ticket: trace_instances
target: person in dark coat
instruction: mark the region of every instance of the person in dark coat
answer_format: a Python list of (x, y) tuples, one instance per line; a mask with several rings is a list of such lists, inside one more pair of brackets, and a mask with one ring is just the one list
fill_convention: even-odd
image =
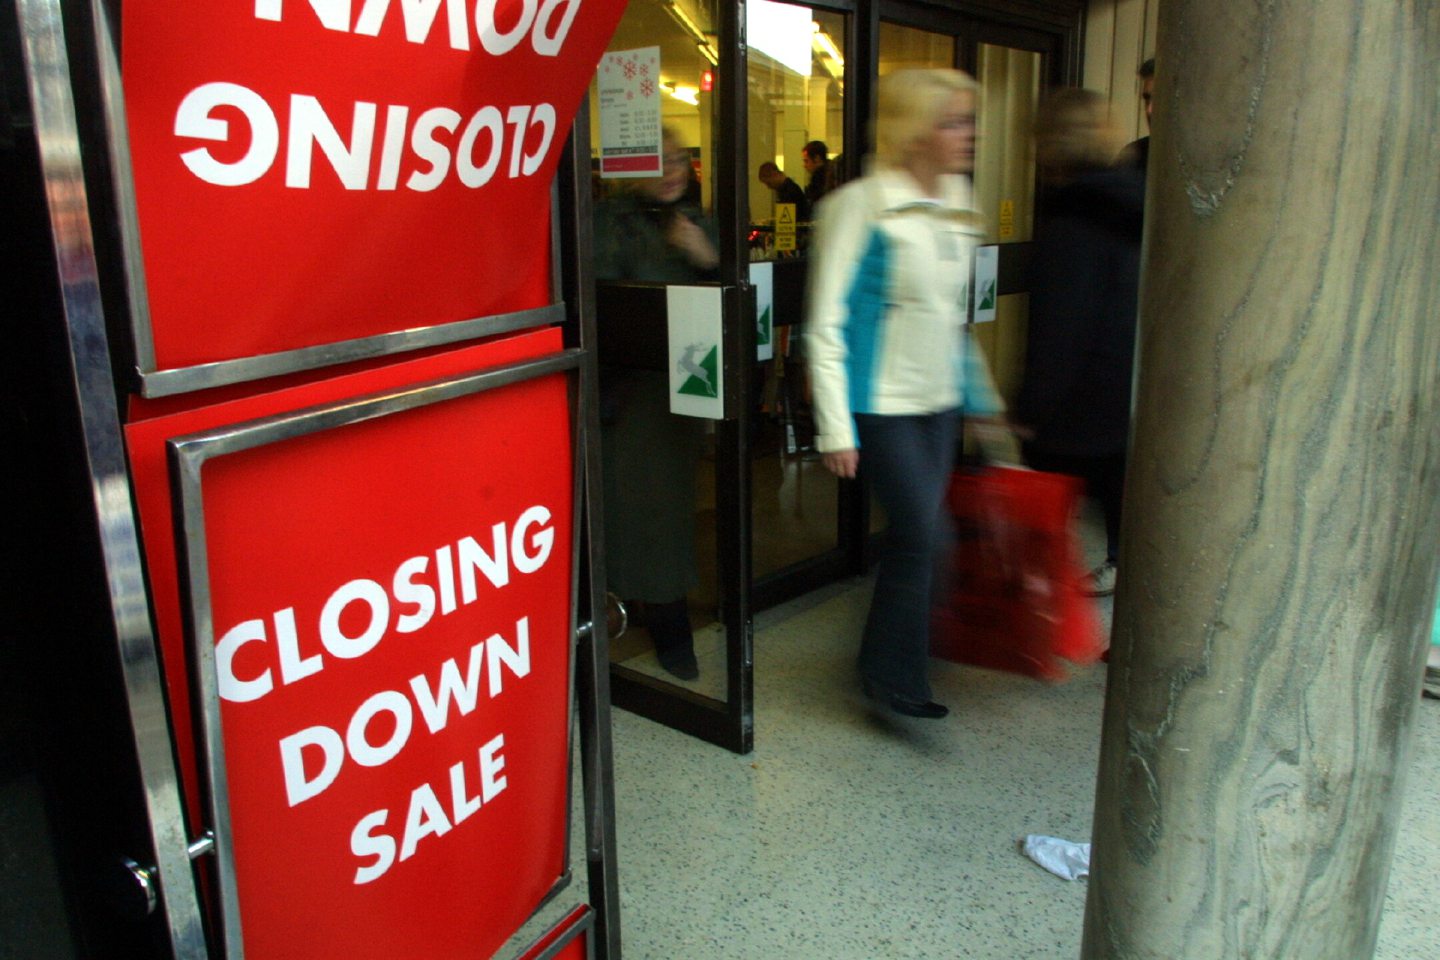
[[(695, 549), (696, 475), (704, 441), (704, 421), (670, 413), (667, 370), (605, 364), (600, 371), (605, 558), (608, 587), (642, 616), (664, 670), (689, 681), (699, 677), (686, 596), (698, 583)], [(632, 187), (597, 205), (595, 216), (595, 274), (600, 279), (689, 284), (715, 278), (719, 263), (716, 228), (688, 198), (692, 172), (690, 157), (671, 130), (664, 134), (663, 173), (658, 177), (634, 181)], [(624, 323), (625, 317), (600, 316), (597, 323)]]
[(796, 219), (800, 222), (809, 222), (812, 217), (810, 202), (801, 187), (791, 178), (784, 174), (774, 162), (766, 161), (760, 165), (756, 176), (763, 184), (775, 193), (775, 203), (788, 203), (796, 205)]
[(804, 193), (813, 208), (828, 193), (838, 185), (838, 179), (828, 153), (828, 147), (824, 142), (816, 140), (806, 143), (802, 149), (802, 164), (809, 175)]
[(1026, 463), (1037, 469), (1082, 477), (1088, 495), (1099, 501), (1104, 513), (1107, 541), (1106, 561), (1092, 573), (1092, 595), (1107, 595), (1114, 590), (1130, 414), (1144, 192), (1143, 175), (1132, 167), (1109, 167), (1114, 148), (1104, 98), (1090, 90), (1064, 90), (1043, 104), (1036, 121), (1036, 154), (1042, 182), (1030, 279), (1030, 311), (1023, 385), (1013, 412)]
[[(1153, 114), (1153, 95), (1155, 79), (1155, 61), (1153, 57), (1146, 60), (1137, 71), (1137, 76), (1141, 82), (1141, 98), (1145, 115), (1147, 131), (1151, 125)], [(1129, 143), (1121, 152), (1116, 161), (1117, 165), (1127, 165), (1138, 169), (1144, 175), (1147, 169), (1150, 139), (1148, 131), (1147, 135)]]

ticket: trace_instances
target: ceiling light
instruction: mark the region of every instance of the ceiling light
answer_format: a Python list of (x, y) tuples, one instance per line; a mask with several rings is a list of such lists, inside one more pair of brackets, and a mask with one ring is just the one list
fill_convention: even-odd
[(830, 36), (820, 28), (820, 24), (812, 22), (813, 34), (813, 44), (817, 50), (834, 61), (843, 71), (844, 59), (838, 48)]
[(682, 86), (671, 84), (666, 88), (666, 92), (673, 98), (677, 100), (693, 106), (699, 106), (698, 95), (699, 91), (696, 87)]
[(669, 13), (686, 32), (699, 44), (705, 44), (707, 39), (704, 33), (684, 11), (675, 0), (670, 0), (666, 7)]

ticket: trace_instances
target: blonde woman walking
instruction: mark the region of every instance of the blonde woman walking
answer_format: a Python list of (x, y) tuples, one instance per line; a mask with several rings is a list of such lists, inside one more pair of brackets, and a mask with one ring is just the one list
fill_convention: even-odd
[(858, 662), (864, 692), (900, 715), (937, 719), (949, 710), (933, 700), (928, 677), (928, 629), (933, 558), (944, 528), (940, 508), (954, 456), (960, 415), (992, 417), (1001, 411), (983, 361), (966, 334), (967, 286), (974, 247), (981, 234), (973, 209), (970, 182), (975, 140), (975, 87), (969, 76), (954, 70), (902, 70), (882, 78), (873, 172), (838, 189), (820, 203), (806, 338), (818, 432), (816, 442), (826, 468), (845, 479), (862, 471), (889, 521)]

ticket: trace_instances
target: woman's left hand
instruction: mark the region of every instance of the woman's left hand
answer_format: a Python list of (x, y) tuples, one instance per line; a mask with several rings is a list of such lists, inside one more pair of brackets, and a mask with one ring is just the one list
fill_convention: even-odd
[(692, 265), (699, 269), (708, 270), (716, 268), (719, 263), (719, 255), (702, 228), (684, 216), (680, 215), (675, 217), (667, 233), (667, 242), (681, 252)]

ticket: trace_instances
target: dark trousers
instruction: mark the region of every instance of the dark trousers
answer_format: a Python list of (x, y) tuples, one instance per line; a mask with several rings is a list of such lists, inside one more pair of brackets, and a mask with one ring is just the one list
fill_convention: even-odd
[(862, 474), (888, 518), (873, 598), (862, 640), (858, 666), (863, 677), (888, 692), (921, 703), (931, 699), (928, 670), (931, 587), (935, 555), (949, 527), (942, 505), (954, 459), (959, 417), (956, 411), (916, 416), (856, 415)]
[(1100, 456), (1089, 456), (1049, 453), (1027, 444), (1023, 451), (1025, 462), (1033, 469), (1047, 472), (1064, 474), (1081, 478), (1085, 485), (1086, 495), (1098, 501), (1103, 512), (1106, 531), (1106, 560), (1114, 563), (1118, 557), (1124, 477), (1126, 468), (1126, 455), (1124, 451)]

